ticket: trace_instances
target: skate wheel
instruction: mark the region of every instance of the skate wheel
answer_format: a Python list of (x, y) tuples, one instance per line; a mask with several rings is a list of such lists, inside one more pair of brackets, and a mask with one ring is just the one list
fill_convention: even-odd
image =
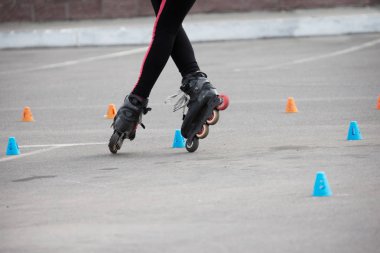
[(206, 120), (208, 121), (206, 121), (208, 125), (214, 125), (218, 122), (219, 118), (219, 112), (217, 110), (213, 110), (212, 115)]
[(118, 144), (119, 139), (119, 135), (115, 133), (111, 136), (111, 137), (109, 141), (109, 142), (108, 146), (111, 153), (116, 154), (117, 152), (120, 148)]
[(219, 110), (225, 110), (229, 105), (229, 97), (225, 95), (221, 94), (220, 96), (219, 94), (219, 98), (221, 98), (223, 102), (216, 108)]
[(188, 139), (186, 142), (186, 150), (191, 153), (191, 152), (195, 152), (198, 148), (199, 144), (199, 139), (195, 137), (193, 140), (193, 141), (190, 142)]
[(206, 125), (203, 125), (201, 130), (196, 135), (199, 139), (203, 139), (206, 138), (209, 132), (209, 126), (205, 124)]

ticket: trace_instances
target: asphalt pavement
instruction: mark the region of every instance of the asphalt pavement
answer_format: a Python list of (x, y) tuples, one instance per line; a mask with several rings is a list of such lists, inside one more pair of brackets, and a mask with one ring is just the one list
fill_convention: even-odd
[[(198, 62), (218, 91), (230, 96), (230, 107), (221, 113), (219, 124), (211, 127), (209, 136), (201, 142), (197, 152), (189, 153), (184, 149), (171, 149), (175, 130), (181, 127), (181, 112), (173, 113), (171, 105), (163, 104), (166, 97), (177, 92), (181, 78), (172, 61), (165, 68), (150, 97), (150, 106), (154, 109), (142, 118), (147, 129), (138, 128), (136, 140), (126, 143), (116, 156), (109, 153), (107, 143), (112, 132), (111, 121), (104, 118), (108, 104), (113, 103), (118, 107), (137, 79), (145, 48), (136, 46), (9, 50), (0, 50), (0, 252), (272, 252), (377, 252), (379, 248), (380, 214), (380, 110), (376, 110), (377, 99), (380, 94), (380, 33), (329, 37), (230, 41), (194, 44)], [(326, 172), (333, 193), (331, 197), (317, 198), (311, 196), (317, 170)], [(359, 141), (346, 141), (350, 121), (358, 121), (363, 138)], [(18, 156), (5, 156), (9, 136), (15, 136), (22, 153)], [(21, 122), (23, 106), (31, 107), (35, 121), (30, 123)], [(287, 97), (294, 97), (299, 113), (284, 113)]]

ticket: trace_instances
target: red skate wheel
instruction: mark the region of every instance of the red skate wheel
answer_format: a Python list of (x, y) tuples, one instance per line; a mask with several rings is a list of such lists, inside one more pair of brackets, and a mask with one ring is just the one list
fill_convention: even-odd
[(229, 97), (225, 95), (221, 94), (218, 96), (224, 101), (216, 108), (219, 110), (225, 110), (229, 105)]
[(214, 125), (218, 122), (219, 118), (219, 112), (217, 110), (213, 110), (212, 115), (206, 120), (208, 121), (206, 121), (208, 125)]
[(199, 139), (202, 139), (206, 138), (209, 132), (209, 128), (208, 125), (203, 125), (202, 128), (196, 135)]

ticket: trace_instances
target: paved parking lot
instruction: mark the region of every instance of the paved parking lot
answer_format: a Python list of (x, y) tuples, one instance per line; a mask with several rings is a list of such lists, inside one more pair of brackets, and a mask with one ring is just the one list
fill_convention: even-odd
[[(194, 45), (199, 63), (219, 91), (230, 96), (231, 103), (216, 126), (211, 127), (209, 136), (200, 142), (198, 152), (190, 154), (184, 149), (171, 149), (175, 129), (181, 127), (181, 112), (172, 113), (171, 106), (164, 104), (165, 98), (179, 90), (180, 75), (171, 60), (162, 74), (151, 95), (150, 106), (154, 109), (142, 119), (147, 129), (139, 129), (135, 141), (126, 143), (117, 155), (110, 154), (106, 145), (111, 134), (110, 121), (103, 118), (110, 102), (118, 107), (137, 79), (144, 50), (139, 47), (113, 47), (17, 50), (0, 51), (0, 198), (0, 252), (282, 252), (377, 252), (379, 248), (380, 214), (380, 111), (375, 109), (377, 98), (380, 94), (380, 34), (347, 36), (204, 43)], [(334, 195), (328, 198), (311, 198), (316, 171), (325, 171)], [(349, 124), (353, 119), (358, 122), (364, 140), (346, 141)], [(15, 136), (22, 155), (9, 157), (5, 153), (9, 136)], [(31, 107), (35, 119), (33, 123), (20, 123), (23, 106)], [(299, 113), (285, 114), (286, 98), (295, 97)]]

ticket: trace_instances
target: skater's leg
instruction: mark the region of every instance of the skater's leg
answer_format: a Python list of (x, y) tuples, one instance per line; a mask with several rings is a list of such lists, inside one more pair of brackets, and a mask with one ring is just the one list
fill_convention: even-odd
[(191, 8), (195, 1), (196, 0), (183, 1), (185, 0), (162, 0), (158, 14), (155, 23), (151, 43), (147, 52), (141, 68), (140, 76), (132, 92), (132, 93), (144, 98), (149, 97), (150, 92), (163, 69), (166, 64), (169, 57), (171, 55), (177, 34), (186, 15)]
[(183, 77), (189, 74), (200, 70), (200, 69), (197, 62), (195, 58), (194, 52), (191, 44), (184, 29), (182, 28), (181, 28), (178, 34), (174, 45), (174, 49), (172, 53), (172, 58), (179, 70), (182, 76)]
[[(176, 37), (174, 45), (172, 51), (171, 56), (177, 67), (182, 76), (183, 77), (190, 73), (192, 73), (200, 70), (200, 69), (196, 60), (193, 48), (189, 39), (182, 25), (181, 25)], [(156, 15), (158, 14), (160, 6), (162, 0), (151, 0), (152, 4), (154, 10)]]
[(196, 0), (162, 0), (157, 15), (152, 36), (152, 40), (142, 65), (139, 79), (130, 95), (127, 96), (123, 104), (119, 109), (114, 119), (113, 125), (114, 131), (109, 142), (109, 148), (112, 153), (116, 153), (120, 149), (124, 139), (134, 140), (137, 126), (140, 124), (144, 127), (141, 122), (143, 114), (146, 114), (151, 108), (147, 108), (148, 102), (148, 97), (153, 86), (165, 65), (172, 51), (175, 41), (176, 36), (186, 15)]

